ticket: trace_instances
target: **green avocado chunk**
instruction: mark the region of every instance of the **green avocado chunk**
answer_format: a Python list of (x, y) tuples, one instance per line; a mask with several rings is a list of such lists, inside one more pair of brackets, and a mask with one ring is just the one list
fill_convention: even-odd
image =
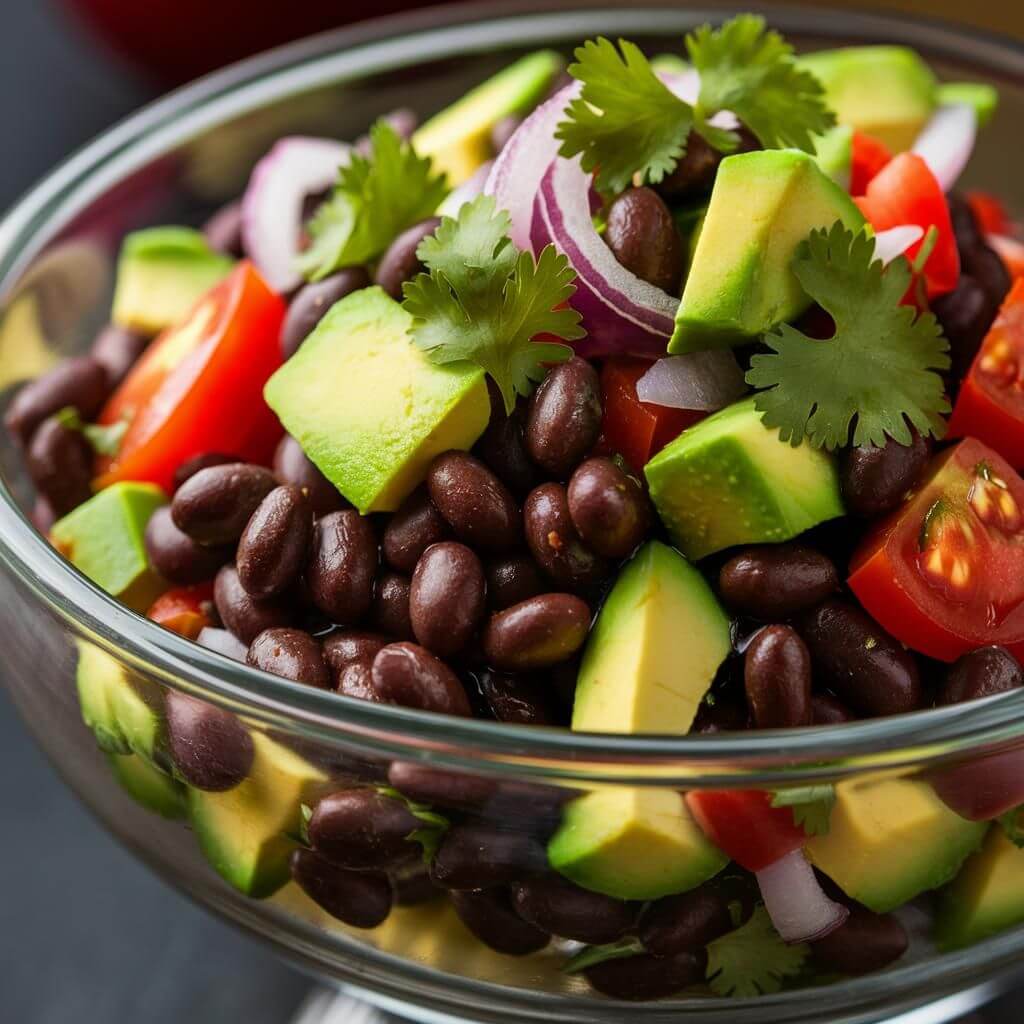
[(679, 306), (668, 352), (677, 353), (736, 346), (752, 340), (780, 323), (796, 318), (811, 302), (790, 267), (796, 252), (814, 229), (830, 227), (838, 220), (854, 230), (862, 228), (865, 219), (851, 198), (809, 154), (793, 150), (767, 150), (729, 156), (720, 164), (705, 218)]
[(172, 821), (184, 818), (186, 809), (184, 785), (155, 768), (150, 762), (136, 754), (120, 755), (108, 753), (108, 761), (116, 779), (132, 799), (146, 809)]
[(149, 563), (144, 542), (144, 532), (151, 514), (167, 500), (162, 490), (154, 485), (134, 482), (119, 482), (101, 491), (55, 523), (50, 536), (55, 547), (84, 574), (99, 586), (136, 611), (145, 612), (165, 586)]
[(983, 83), (961, 82), (963, 83), (943, 83), (938, 87), (937, 100), (939, 106), (962, 104), (972, 107), (977, 115), (979, 125), (983, 126), (989, 123), (997, 110), (999, 101), (999, 91), (993, 86)]
[(154, 334), (181, 321), (204, 294), (227, 275), (235, 264), (233, 260), (213, 250), (199, 231), (183, 227), (156, 227), (135, 232), (125, 236), (119, 258), (112, 314), (113, 321), (120, 326), (143, 333)]
[(449, 185), (454, 187), (469, 179), (482, 164), (492, 156), (491, 133), (498, 122), (509, 116), (525, 114), (544, 98), (558, 74), (564, 68), (564, 60), (557, 52), (544, 50), (525, 56), (476, 87), (423, 124), (413, 135), (413, 144), (419, 154), (431, 157), (436, 171), (446, 173)]
[(467, 361), (441, 365), (430, 362), (407, 336), (413, 318), (380, 288), (372, 287), (352, 294), (333, 306), (294, 356), (267, 383), (264, 398), (308, 456), (347, 499), (363, 513), (394, 510), (421, 483), (433, 458), (448, 449), (469, 449), (484, 431), (490, 416), (490, 402), (483, 371)]
[(590, 732), (684, 734), (689, 730), (701, 701), (720, 666), (731, 650), (730, 624), (703, 575), (675, 550), (654, 540), (643, 547), (621, 573), (600, 612), (585, 651), (576, 687), (571, 729)]
[(589, 793), (571, 802), (564, 810), (562, 823), (547, 846), (550, 866), (581, 887), (623, 900), (650, 900), (689, 891), (723, 870), (729, 858), (710, 842), (690, 815), (681, 794), (672, 790), (617, 788)]
[(687, 557), (694, 561), (734, 545), (786, 541), (821, 523), (844, 515), (835, 460), (825, 452), (813, 448), (805, 441), (796, 447), (780, 442), (777, 431), (765, 427), (752, 397), (724, 409), (682, 433), (646, 465), (645, 474), (656, 509), (673, 540)]

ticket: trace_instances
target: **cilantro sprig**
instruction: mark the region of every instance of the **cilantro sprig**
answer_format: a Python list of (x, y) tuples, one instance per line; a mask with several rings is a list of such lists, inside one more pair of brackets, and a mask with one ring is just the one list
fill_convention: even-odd
[(384, 796), (402, 803), (407, 809), (421, 824), (406, 837), (409, 842), (416, 842), (421, 846), (423, 863), (428, 866), (432, 863), (442, 840), (450, 827), (449, 820), (437, 812), (429, 805), (412, 801), (393, 787), (385, 785), (376, 786), (377, 791)]
[(387, 121), (379, 120), (370, 130), (371, 149), (368, 156), (353, 152), (349, 161), (340, 168), (338, 184), (308, 224), (311, 245), (299, 256), (299, 269), (310, 280), (319, 280), (343, 267), (363, 264), (379, 256), (401, 232), (432, 215), (449, 191), (445, 176), (433, 172), (431, 160), (416, 153), (411, 143), (401, 138)]
[(829, 831), (831, 814), (836, 800), (835, 788), (830, 782), (790, 788), (776, 791), (772, 794), (771, 807), (787, 807), (791, 809), (795, 825), (803, 828), (808, 836), (826, 835)]
[(565, 256), (548, 245), (536, 260), (531, 253), (519, 251), (509, 239), (510, 217), (487, 195), (463, 205), (456, 218), (445, 217), (434, 235), (423, 240), (416, 253), (428, 270), (404, 285), (404, 308), (413, 315), (412, 340), (433, 362), (440, 364), (468, 360), (480, 366), (491, 376), (501, 392), (507, 412), (514, 408), (516, 395), (529, 395), (550, 364), (567, 361), (573, 349), (556, 342), (532, 340), (541, 334), (572, 342), (584, 336), (578, 312), (562, 307), (573, 294), (575, 274)]
[(81, 433), (97, 454), (109, 456), (116, 456), (130, 425), (130, 419), (124, 418), (107, 425), (84, 423), (74, 406), (68, 406), (56, 412), (55, 417), (65, 428)]
[(589, 968), (610, 960), (626, 958), (645, 953), (645, 948), (641, 941), (634, 936), (628, 936), (608, 944), (584, 947), (567, 961), (562, 967), (562, 971), (567, 974), (573, 974), (583, 972)]
[(766, 426), (780, 429), (780, 439), (796, 446), (806, 437), (815, 448), (834, 449), (852, 444), (883, 446), (888, 437), (905, 446), (912, 442), (911, 425), (922, 435), (942, 436), (945, 430), (943, 415), (951, 410), (940, 373), (950, 367), (949, 346), (933, 313), (920, 313), (901, 303), (911, 285), (913, 271), (903, 256), (886, 266), (874, 258), (874, 241), (864, 230), (856, 234), (838, 221), (830, 230), (815, 230), (794, 257), (793, 270), (803, 290), (832, 316), (836, 326), (832, 339), (814, 340), (786, 323), (762, 339), (772, 352), (754, 356), (745, 380), (759, 392), (755, 402)]
[(693, 129), (714, 148), (727, 154), (736, 150), (741, 140), (737, 132), (710, 123), (716, 114), (730, 109), (767, 148), (796, 147), (814, 153), (813, 136), (835, 125), (835, 116), (825, 105), (823, 87), (811, 73), (796, 66), (792, 48), (757, 15), (747, 14), (735, 17), (717, 30), (705, 25), (687, 36), (685, 45), (694, 68), (700, 73), (700, 93), (694, 105), (674, 95), (636, 45), (621, 39), (617, 46), (604, 37), (589, 41), (575, 51), (576, 61), (568, 70), (582, 85), (581, 95), (568, 105), (566, 120), (560, 123), (555, 134), (562, 142), (560, 153), (566, 157), (580, 155), (584, 171), (595, 172), (598, 190), (613, 194), (625, 190), (637, 174), (644, 182), (657, 183), (672, 172), (685, 154), (689, 132)]
[(710, 988), (718, 995), (728, 997), (750, 997), (769, 994), (780, 991), (785, 981), (800, 974), (809, 955), (809, 947), (802, 944), (787, 945), (776, 931), (764, 906), (758, 906), (746, 924), (710, 943), (707, 948), (708, 959), (706, 977)]

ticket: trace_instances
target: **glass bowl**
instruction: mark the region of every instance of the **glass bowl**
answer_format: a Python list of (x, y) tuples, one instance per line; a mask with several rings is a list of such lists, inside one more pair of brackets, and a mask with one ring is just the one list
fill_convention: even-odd
[[(151, 812), (130, 797), (84, 722), (80, 701), (96, 695), (84, 677), (96, 670), (110, 682), (102, 698), (153, 711), (173, 689), (238, 714), (260, 747), (305, 766), (313, 786), (330, 787), (325, 777), (379, 779), (394, 760), (450, 771), (486, 788), (476, 810), (510, 829), (539, 829), (544, 814), (580, 791), (780, 788), (827, 780), (862, 787), (905, 784), (923, 792), (937, 772), (999, 764), (1024, 742), (1024, 693), (908, 716), (810, 730), (676, 737), (591, 736), (443, 717), (349, 700), (269, 676), (206, 651), (122, 607), (71, 568), (35, 531), (28, 516), (32, 498), (15, 449), (0, 441), (0, 627), (5, 638), (5, 683), (32, 733), (72, 788), (116, 836), (170, 883), (317, 973), (422, 1020), (607, 1022), (633, 1020), (788, 1024), (819, 1020), (826, 999), (830, 1021), (867, 1022), (1005, 977), (1024, 951), (1024, 928), (1011, 929), (963, 950), (939, 955), (927, 936), (928, 897), (914, 902), (906, 913), (914, 937), (909, 955), (882, 973), (743, 1000), (720, 1000), (698, 987), (670, 1000), (628, 1006), (596, 996), (580, 978), (562, 973), (566, 943), (520, 959), (497, 955), (471, 937), (444, 900), (398, 909), (377, 929), (361, 932), (331, 920), (291, 884), (262, 900), (241, 894), (211, 870), (209, 837)], [(376, 116), (400, 104), (431, 113), (519, 53), (545, 45), (566, 49), (594, 34), (623, 35), (652, 46), (678, 41), (687, 28), (734, 12), (711, 4), (687, 10), (668, 0), (624, 8), (611, 2), (556, 0), (431, 11), (324, 35), (230, 68), (151, 105), (76, 154), (31, 191), (0, 223), (0, 385), (6, 388), (86, 346), (106, 317), (119, 238), (127, 230), (158, 222), (193, 222), (242, 189), (251, 165), (279, 135), (312, 132), (354, 138)], [(969, 178), (1024, 207), (1019, 175), (1005, 155), (1024, 114), (1024, 50), (1009, 42), (927, 22), (786, 8), (774, 11), (771, 21), (801, 47), (857, 42), (902, 42), (918, 48), (945, 77), (998, 82), (1003, 96), (997, 120), (982, 136)], [(241, 839), (269, 828), (266, 791), (275, 789), (282, 759), (264, 758), (245, 798), (229, 804), (230, 834)], [(293, 789), (258, 848), (262, 858), (280, 861), (299, 826), (304, 789)], [(182, 812), (180, 784), (159, 776), (172, 805), (128, 779), (134, 796), (173, 817)], [(147, 750), (161, 764), (161, 726), (157, 713)], [(126, 768), (124, 738), (99, 736)]]

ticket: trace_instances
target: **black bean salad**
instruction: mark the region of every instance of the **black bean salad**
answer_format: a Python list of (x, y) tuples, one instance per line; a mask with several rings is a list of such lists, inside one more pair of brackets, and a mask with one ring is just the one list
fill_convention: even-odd
[[(997, 196), (953, 191), (998, 95), (980, 83), (940, 83), (916, 52), (890, 45), (798, 55), (755, 15), (691, 32), (682, 55), (647, 57), (629, 41), (587, 41), (568, 68), (550, 51), (525, 57), (420, 126), (408, 110), (381, 119), (356, 143), (284, 137), (256, 166), (244, 196), (199, 229), (157, 226), (128, 235), (121, 253), (111, 322), (86, 355), (69, 359), (16, 393), (5, 416), (38, 491), (35, 522), (78, 569), (128, 606), (206, 647), (303, 686), (419, 711), (586, 732), (671, 735), (832, 725), (992, 696), (1024, 686), (1024, 377), (1024, 242)], [(188, 818), (210, 863), (243, 894), (268, 897), (291, 879), (328, 914), (355, 928), (375, 928), (398, 905), (447, 898), (466, 928), (497, 952), (519, 957), (563, 941), (567, 968), (606, 996), (650, 1000), (693, 989), (743, 996), (887, 967), (907, 950), (906, 912), (934, 890), (933, 938), (953, 950), (1024, 920), (1024, 765), (1016, 752), (929, 775), (766, 791), (566, 790), (453, 774), (415, 763), (325, 765), (248, 728), (230, 713), (175, 692), (153, 701), (107, 655), (82, 643), (77, 678), (83, 714), (126, 789), (158, 813)]]

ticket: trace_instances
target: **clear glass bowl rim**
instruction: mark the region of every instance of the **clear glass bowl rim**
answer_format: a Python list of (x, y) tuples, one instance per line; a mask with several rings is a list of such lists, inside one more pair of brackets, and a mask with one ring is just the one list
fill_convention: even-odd
[[(729, 785), (790, 784), (936, 762), (1024, 736), (1024, 690), (971, 704), (837, 726), (681, 737), (590, 734), (454, 718), (359, 701), (289, 682), (209, 652), (126, 609), (71, 567), (31, 526), (5, 482), (0, 482), (0, 565), (72, 630), (169, 686), (237, 710), (275, 727), (331, 743), (344, 743), (453, 767), (491, 766), (492, 771), (609, 783)], [(0, 220), (0, 296), (5, 296), (28, 263), (75, 215), (125, 174), (215, 123), (317, 85), (434, 59), (487, 52), (497, 40), (539, 47), (603, 33), (677, 34), (708, 19), (719, 19), (750, 6), (709, 3), (681, 10), (670, 0), (658, 0), (624, 10), (611, 0), (507, 0), (503, 2), (434, 8), (324, 33), (240, 63), (169, 94), (121, 122), (66, 160), (34, 187)], [(1024, 83), (1024, 44), (965, 27), (925, 19), (786, 6), (764, 8), (774, 26), (785, 32), (859, 42), (903, 41), (929, 54)]]

